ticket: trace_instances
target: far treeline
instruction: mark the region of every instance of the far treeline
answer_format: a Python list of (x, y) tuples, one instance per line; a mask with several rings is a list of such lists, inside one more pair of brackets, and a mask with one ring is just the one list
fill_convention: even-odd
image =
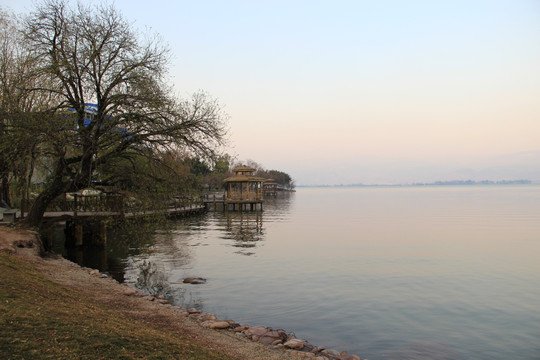
[[(233, 157), (225, 153), (228, 118), (218, 101), (205, 92), (197, 92), (187, 99), (178, 98), (169, 84), (168, 71), (170, 52), (158, 35), (138, 32), (113, 6), (102, 3), (95, 5), (72, 4), (64, 0), (48, 0), (37, 4), (29, 14), (18, 16), (0, 7), (0, 201), (14, 207), (28, 206), (29, 213), (24, 221), (27, 226), (38, 226), (48, 205), (65, 193), (98, 186), (129, 194), (141, 201), (163, 199), (173, 194), (197, 194), (206, 189), (219, 189), (234, 165)], [(266, 171), (258, 166), (258, 175), (272, 178), (284, 187), (293, 187), (294, 183), (289, 175), (278, 171)]]

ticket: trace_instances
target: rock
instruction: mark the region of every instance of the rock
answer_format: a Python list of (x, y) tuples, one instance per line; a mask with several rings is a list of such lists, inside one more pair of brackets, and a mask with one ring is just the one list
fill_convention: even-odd
[(126, 296), (133, 296), (137, 294), (137, 290), (132, 288), (131, 288), (124, 290), (123, 294)]
[(206, 283), (206, 279), (198, 277), (188, 277), (183, 280), (183, 283), (194, 284), (202, 284)]
[[(275, 339), (275, 338), (264, 335), (260, 337), (259, 337), (258, 341), (263, 344), (266, 345), (277, 345), (273, 343), (278, 340)], [(280, 342), (282, 341), (278, 341), (278, 343)]]
[(94, 276), (98, 276), (99, 274), (99, 270), (94, 269), (90, 271), (89, 274)]
[(206, 313), (202, 315), (201, 318), (202, 321), (217, 320), (216, 316), (214, 314), (210, 313)]
[(314, 347), (315, 349), (314, 345), (313, 345), (308, 342), (307, 341), (304, 345), (304, 346), (301, 350), (305, 352), (308, 352), (313, 353)]
[(261, 336), (262, 336), (268, 332), (268, 330), (266, 327), (260, 326), (256, 326), (258, 327), (249, 327), (245, 332), (248, 337), (257, 337), (257, 339)]
[(200, 324), (204, 327), (214, 329), (226, 329), (230, 326), (228, 322), (219, 320), (208, 320), (203, 322)]
[(194, 308), (188, 308), (187, 310), (188, 314), (200, 314), (203, 312), (200, 310), (198, 310)]
[(315, 357), (315, 355), (311, 353), (304, 352), (297, 350), (290, 350), (290, 353), (295, 355), (296, 356), (306, 359), (314, 359)]
[(291, 339), (284, 343), (284, 346), (287, 348), (295, 350), (301, 350), (307, 342), (305, 340), (295, 339)]
[(236, 332), (242, 332), (248, 329), (250, 327), (247, 325), (241, 325), (243, 326), (238, 326), (233, 329)]
[(347, 354), (340, 356), (339, 360), (362, 360), (359, 356), (351, 354)]
[(161, 304), (169, 304), (169, 301), (165, 299), (158, 299), (157, 302)]
[(230, 324), (228, 322), (224, 321), (213, 321), (209, 326), (209, 328), (214, 329), (225, 329), (229, 328)]
[(268, 329), (267, 327), (265, 334), (261, 335), (258, 341), (266, 345), (272, 345), (270, 344), (276, 345), (286, 340), (287, 339), (287, 335), (285, 331), (284, 330)]
[(331, 359), (338, 359), (340, 358), (340, 354), (338, 351), (331, 349), (326, 349), (321, 352), (321, 354)]

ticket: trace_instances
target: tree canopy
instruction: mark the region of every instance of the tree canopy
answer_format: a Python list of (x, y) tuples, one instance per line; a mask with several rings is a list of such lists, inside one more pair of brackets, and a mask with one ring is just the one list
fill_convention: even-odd
[(48, 204), (56, 197), (66, 191), (73, 191), (90, 185), (97, 168), (114, 160), (140, 157), (161, 159), (163, 154), (178, 151), (205, 159), (214, 158), (224, 143), (227, 119), (218, 102), (202, 91), (189, 98), (181, 100), (173, 96), (173, 89), (167, 85), (167, 68), (169, 60), (169, 51), (158, 37), (138, 34), (113, 6), (103, 5), (86, 6), (79, 3), (73, 6), (62, 0), (50, 0), (42, 3), (26, 18), (22, 29), (25, 36), (25, 52), (33, 62), (27, 77), (35, 80), (18, 86), (29, 96), (39, 96), (43, 99), (38, 106), (18, 112), (7, 109), (4, 117), (9, 119), (9, 132), (30, 134), (36, 139), (43, 162), (49, 168), (46, 186), (34, 203), (26, 220), (29, 225), (37, 225)]

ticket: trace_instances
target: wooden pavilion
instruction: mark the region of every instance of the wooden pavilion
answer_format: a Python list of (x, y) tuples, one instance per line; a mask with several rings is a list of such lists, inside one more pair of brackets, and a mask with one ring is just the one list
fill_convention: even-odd
[(230, 204), (235, 211), (238, 204), (238, 210), (244, 210), (249, 205), (251, 210), (257, 209), (258, 205), (262, 211), (263, 195), (263, 183), (266, 179), (254, 175), (256, 169), (243, 165), (233, 168), (234, 175), (224, 180), (226, 183), (226, 194), (224, 202), (225, 208), (229, 208)]
[(263, 187), (263, 195), (266, 196), (277, 196), (278, 186), (279, 184), (272, 179), (268, 179), (264, 182)]

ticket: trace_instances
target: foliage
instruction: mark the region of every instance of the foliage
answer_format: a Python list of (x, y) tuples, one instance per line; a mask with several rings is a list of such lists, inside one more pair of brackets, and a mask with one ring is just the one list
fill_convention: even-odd
[[(225, 178), (231, 175), (233, 156), (219, 152), (225, 141), (227, 117), (217, 101), (204, 92), (195, 93), (190, 99), (177, 99), (167, 81), (169, 51), (158, 36), (138, 33), (112, 5), (71, 6), (67, 0), (45, 0), (23, 21), (13, 15), (0, 11), (1, 48), (0, 69), (1, 102), (0, 117), (0, 176), (4, 198), (9, 201), (8, 183), (19, 202), (30, 197), (31, 182), (37, 180), (43, 185), (26, 220), (28, 225), (37, 225), (48, 205), (61, 194), (100, 184), (125, 192), (148, 205), (165, 204), (171, 194), (190, 194), (221, 189)], [(273, 179), (285, 188), (294, 187), (294, 182), (288, 174), (273, 170), (268, 171), (252, 161), (260, 176)]]
[[(35, 110), (43, 107), (50, 100), (47, 95), (29, 91), (29, 89), (37, 86), (39, 78), (34, 71), (37, 60), (27, 49), (27, 43), (21, 31), (22, 24), (19, 17), (0, 9), (0, 175), (2, 192), (0, 194), (0, 198), (10, 203), (12, 193), (9, 192), (9, 183), (17, 199), (15, 205), (24, 197), (28, 198), (31, 178), (32, 178), (40, 150), (39, 144), (42, 133), (30, 131), (35, 122), (41, 120), (31, 115)], [(48, 79), (40, 79), (40, 84), (46, 83)]]
[[(257, 170), (256, 171), (255, 174), (260, 177), (268, 179), (272, 179), (274, 181), (279, 185), (285, 189), (295, 189), (295, 183), (292, 177), (288, 174), (282, 171), (274, 170), (267, 170), (260, 164), (252, 160), (247, 160), (244, 164)], [(240, 162), (234, 166), (242, 164)]]
[(224, 142), (226, 117), (217, 101), (200, 91), (187, 100), (179, 100), (172, 96), (173, 92), (166, 82), (166, 76), (169, 52), (156, 35), (145, 39), (134, 31), (131, 27), (113, 7), (104, 5), (69, 7), (66, 1), (47, 1), (42, 4), (26, 19), (25, 28), (28, 50), (38, 62), (33, 69), (40, 79), (47, 79), (28, 91), (51, 98), (46, 109), (38, 113), (45, 121), (44, 125), (31, 127), (31, 133), (53, 129), (52, 124), (56, 124), (52, 138), (43, 137), (40, 145), (45, 163), (50, 165), (45, 189), (36, 200), (27, 219), (30, 225), (38, 223), (48, 203), (65, 191), (74, 191), (91, 185), (99, 167), (109, 167), (124, 162), (152, 167), (167, 154), (178, 152), (202, 159), (213, 159)]
[(294, 181), (290, 175), (284, 172), (276, 170), (266, 170), (262, 171), (258, 171), (258, 176), (264, 177), (267, 178), (272, 179), (281, 186), (286, 189), (294, 189), (295, 185)]

